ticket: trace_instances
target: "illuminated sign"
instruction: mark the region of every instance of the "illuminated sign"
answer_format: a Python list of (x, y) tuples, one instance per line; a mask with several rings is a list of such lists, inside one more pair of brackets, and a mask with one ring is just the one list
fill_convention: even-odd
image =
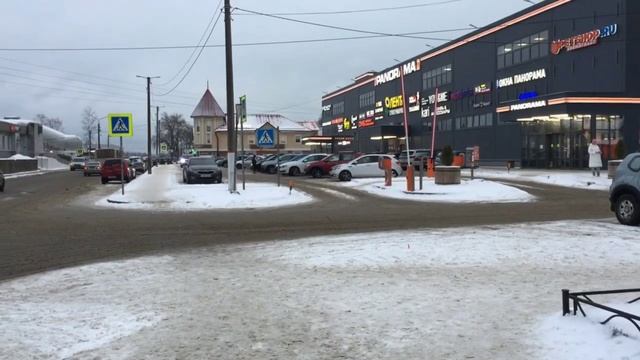
[(328, 105), (326, 105), (322, 107), (323, 112), (331, 111), (332, 107), (332, 105), (330, 104)]
[(532, 81), (541, 79), (546, 78), (546, 69), (540, 69), (534, 71), (512, 76), (505, 78), (497, 80), (496, 84), (497, 88), (501, 88)]
[(564, 48), (568, 52), (596, 45), (600, 39), (616, 35), (618, 31), (618, 25), (615, 24), (605, 26), (601, 29), (592, 30), (592, 31), (571, 37), (566, 39), (556, 40), (551, 43), (551, 53), (558, 56)]
[(418, 92), (414, 95), (409, 96), (409, 112), (415, 112), (420, 111), (420, 93)]
[[(438, 103), (444, 103), (449, 101), (450, 97), (450, 92), (438, 92)], [(434, 104), (436, 99), (436, 94), (432, 94), (427, 97), (423, 98), (421, 102), (423, 106)]]
[(538, 108), (547, 106), (547, 104), (546, 100), (542, 100), (538, 101), (524, 103), (511, 105), (510, 107), (510, 111), (517, 111), (529, 109)]
[(386, 97), (385, 100), (385, 107), (388, 109), (394, 109), (398, 108), (403, 107), (404, 104), (402, 95), (397, 95), (399, 96), (390, 97)]
[(349, 130), (351, 129), (352, 123), (348, 118), (344, 118), (342, 128), (345, 130)]
[(375, 121), (372, 119), (363, 119), (365, 120), (360, 120), (358, 123), (358, 127), (361, 128), (365, 128), (375, 126)]
[(452, 100), (454, 101), (462, 99), (468, 97), (472, 96), (475, 94), (474, 89), (468, 89), (466, 90), (456, 91), (452, 92), (451, 97)]
[(525, 92), (520, 94), (519, 96), (519, 100), (522, 101), (533, 99), (538, 97), (539, 96), (537, 92), (536, 91), (532, 91), (530, 92)]
[[(436, 113), (437, 116), (449, 114), (451, 113), (451, 109), (446, 105), (442, 105), (444, 106), (438, 106)], [(427, 118), (433, 116), (433, 111), (430, 107), (428, 108), (423, 108), (421, 112), (421, 117), (423, 118)]]
[(491, 106), (491, 101), (486, 101), (484, 102), (474, 103), (473, 106), (473, 108), (481, 108)]
[(322, 123), (322, 127), (326, 127), (332, 125), (332, 122), (331, 121), (327, 121)]
[(489, 84), (485, 83), (479, 85), (474, 88), (474, 93), (477, 94), (482, 94), (490, 92), (492, 90)]
[(337, 125), (342, 123), (343, 122), (343, 118), (341, 117), (339, 118), (338, 118), (331, 120), (331, 125)]
[(401, 77), (401, 74), (406, 75), (419, 71), (421, 67), (421, 63), (420, 60), (414, 60), (410, 62), (388, 71), (384, 73), (380, 74), (375, 77), (374, 86), (376, 86), (392, 81), (396, 80)]
[(373, 117), (375, 113), (375, 111), (374, 110), (370, 110), (366, 112), (366, 117)]

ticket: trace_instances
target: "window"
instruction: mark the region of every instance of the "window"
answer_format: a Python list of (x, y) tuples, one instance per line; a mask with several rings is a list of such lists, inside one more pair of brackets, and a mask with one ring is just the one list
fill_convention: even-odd
[(549, 53), (549, 33), (547, 30), (540, 32), (515, 41), (511, 43), (505, 44), (497, 47), (497, 66), (499, 70), (510, 66), (516, 65), (547, 56)]
[(211, 132), (211, 126), (209, 125), (207, 125), (206, 129), (208, 134), (209, 133)]
[(628, 166), (629, 168), (630, 169), (635, 172), (640, 172), (640, 156), (635, 156), (630, 162)]
[(344, 101), (332, 105), (332, 111), (333, 115), (339, 115), (344, 113)]
[(378, 163), (378, 156), (366, 156), (357, 161), (357, 164)]
[(196, 132), (199, 133), (200, 131), (200, 127), (198, 124), (196, 127)]
[(359, 101), (360, 108), (364, 108), (373, 106), (375, 102), (375, 91), (371, 91), (361, 95), (360, 94)]
[(453, 70), (451, 64), (449, 64), (429, 71), (423, 72), (423, 88), (425, 90), (449, 84), (452, 82), (452, 74)]
[(301, 143), (302, 137), (301, 135), (296, 135), (295, 138), (295, 142), (297, 143)]

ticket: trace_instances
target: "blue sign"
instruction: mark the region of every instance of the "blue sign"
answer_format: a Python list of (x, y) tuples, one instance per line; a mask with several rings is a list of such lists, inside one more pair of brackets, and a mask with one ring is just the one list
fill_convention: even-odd
[(536, 98), (540, 95), (535, 91), (530, 91), (532, 92), (525, 92), (520, 94), (519, 96), (519, 100), (522, 101), (523, 101)]
[(108, 114), (108, 132), (109, 136), (114, 137), (133, 137), (133, 118), (131, 114)]
[(258, 147), (269, 148), (275, 147), (276, 129), (272, 128), (265, 128), (261, 129), (256, 129), (256, 143)]

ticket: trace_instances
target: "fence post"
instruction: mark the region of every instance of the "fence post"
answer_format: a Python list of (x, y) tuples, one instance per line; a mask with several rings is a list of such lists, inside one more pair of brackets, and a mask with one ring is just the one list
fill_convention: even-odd
[(570, 309), (569, 294), (569, 290), (567, 289), (562, 289), (562, 300), (563, 316), (570, 314)]

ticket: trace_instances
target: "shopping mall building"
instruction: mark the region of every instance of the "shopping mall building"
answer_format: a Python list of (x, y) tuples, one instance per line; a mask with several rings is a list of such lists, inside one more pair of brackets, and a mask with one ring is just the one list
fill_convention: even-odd
[(322, 135), (351, 138), (350, 147), (357, 151), (395, 153), (405, 149), (405, 114), (408, 126), (410, 148), (432, 148), (432, 125), (435, 113), (435, 149), (450, 145), (457, 151), (479, 145), (482, 164), (503, 164), (510, 159), (525, 167), (582, 168), (588, 166), (587, 146), (593, 139), (602, 146), (605, 160), (611, 156), (617, 143), (623, 141), (628, 151), (637, 151), (639, 147), (640, 117), (640, 0), (548, 0), (380, 72), (369, 72), (357, 77), (353, 83), (323, 97)]

